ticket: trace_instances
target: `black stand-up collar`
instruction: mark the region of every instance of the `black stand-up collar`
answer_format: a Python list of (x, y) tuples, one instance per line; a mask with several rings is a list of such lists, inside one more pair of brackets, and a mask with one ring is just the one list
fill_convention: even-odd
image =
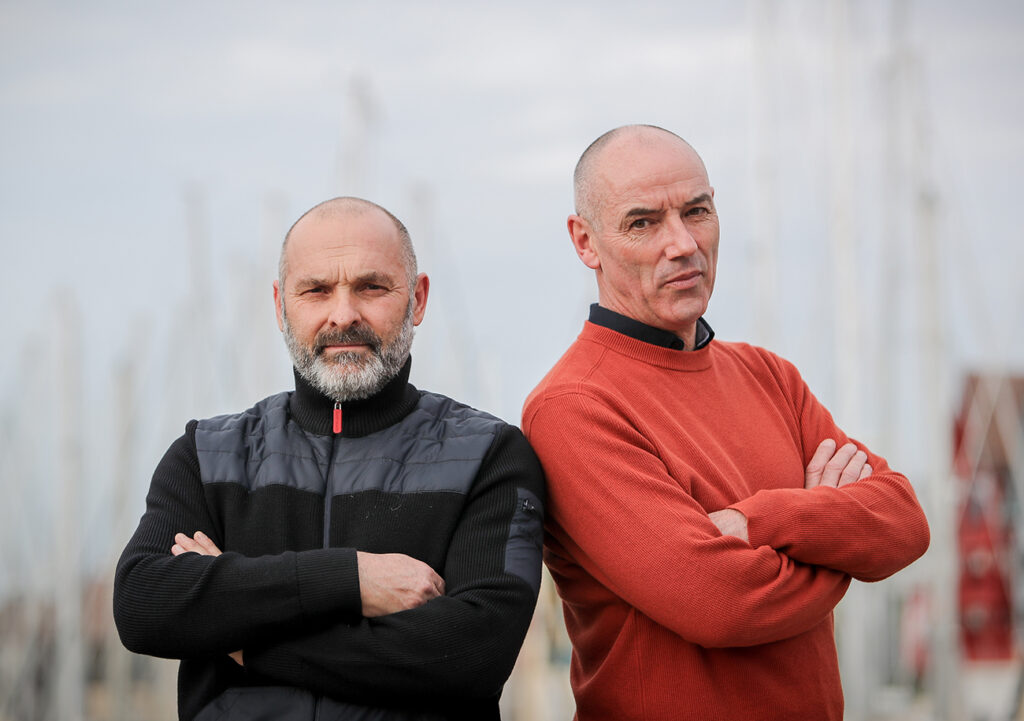
[[(392, 379), (375, 395), (362, 400), (341, 403), (342, 423), (341, 437), (357, 437), (364, 436), (390, 426), (404, 418), (416, 405), (419, 399), (419, 391), (408, 382), (411, 366), (411, 356), (396, 376)], [(295, 390), (290, 400), (290, 413), (304, 430), (321, 435), (330, 435), (334, 433), (334, 422), (335, 402), (310, 385), (294, 368)]]

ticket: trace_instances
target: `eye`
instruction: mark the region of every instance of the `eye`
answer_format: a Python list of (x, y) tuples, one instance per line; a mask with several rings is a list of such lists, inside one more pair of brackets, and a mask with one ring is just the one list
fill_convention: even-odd
[(629, 228), (633, 230), (641, 230), (645, 229), (649, 227), (651, 223), (650, 219), (646, 218), (637, 218), (630, 223)]
[(710, 212), (709, 209), (703, 206), (697, 206), (688, 210), (686, 213), (687, 216), (697, 216), (704, 215)]

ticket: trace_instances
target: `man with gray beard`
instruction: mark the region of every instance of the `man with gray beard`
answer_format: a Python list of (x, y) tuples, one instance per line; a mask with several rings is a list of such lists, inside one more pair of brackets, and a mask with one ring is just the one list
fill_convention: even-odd
[(156, 468), (141, 523), (121, 556), (115, 576), (114, 615), (123, 643), (134, 652), (179, 659), (179, 718), (183, 719), (498, 719), (498, 699), (529, 625), (539, 589), (544, 485), (538, 461), (518, 428), (440, 395), (419, 390), (408, 382), (414, 328), (424, 317), (430, 280), (419, 273), (408, 231), (391, 213), (366, 200), (336, 197), (305, 213), (285, 236), (274, 294), (277, 319), (295, 368), (295, 390), (268, 397), (245, 412), (190, 422)]

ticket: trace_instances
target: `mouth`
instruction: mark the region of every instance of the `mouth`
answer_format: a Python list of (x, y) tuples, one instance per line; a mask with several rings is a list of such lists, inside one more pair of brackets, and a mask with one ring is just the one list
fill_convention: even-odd
[(357, 352), (371, 349), (368, 344), (330, 344), (322, 347), (320, 351), (322, 353), (349, 352)]
[(367, 357), (374, 351), (373, 347), (367, 344), (331, 344), (320, 347), (317, 352), (318, 356), (333, 362), (346, 358), (353, 359), (356, 357)]
[(671, 276), (662, 283), (666, 287), (674, 289), (683, 290), (692, 288), (696, 286), (703, 274), (700, 270), (690, 270)]

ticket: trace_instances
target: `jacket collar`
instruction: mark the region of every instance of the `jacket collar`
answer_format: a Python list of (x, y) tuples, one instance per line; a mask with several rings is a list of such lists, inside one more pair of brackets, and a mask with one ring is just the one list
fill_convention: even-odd
[[(419, 391), (408, 382), (411, 366), (411, 356), (396, 376), (391, 379), (376, 395), (357, 401), (348, 401), (341, 404), (342, 422), (341, 437), (359, 437), (373, 433), (396, 423), (410, 413), (417, 404), (420, 396)], [(333, 435), (335, 402), (310, 385), (293, 367), (295, 390), (289, 401), (289, 409), (292, 417), (304, 430), (320, 435)]]

